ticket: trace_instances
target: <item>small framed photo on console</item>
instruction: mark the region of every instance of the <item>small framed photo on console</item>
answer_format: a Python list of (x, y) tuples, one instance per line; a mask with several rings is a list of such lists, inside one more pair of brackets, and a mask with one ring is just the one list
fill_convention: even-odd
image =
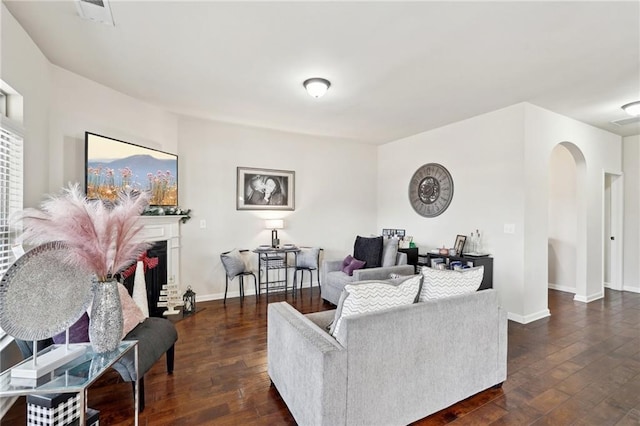
[(457, 235), (454, 246), (455, 251), (458, 256), (461, 256), (463, 253), (464, 246), (466, 242), (467, 237), (464, 235)]

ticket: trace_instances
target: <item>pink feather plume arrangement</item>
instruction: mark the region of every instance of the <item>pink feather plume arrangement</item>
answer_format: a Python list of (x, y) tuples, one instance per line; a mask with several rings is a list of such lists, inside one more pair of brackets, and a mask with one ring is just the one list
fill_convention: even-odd
[(79, 184), (72, 184), (59, 195), (51, 196), (41, 204), (41, 209), (26, 208), (19, 217), (23, 222), (23, 238), (25, 243), (38, 244), (55, 241), (64, 242), (70, 249), (70, 263), (95, 273), (99, 281), (105, 281), (128, 266), (151, 246), (143, 241), (139, 234), (142, 228), (137, 219), (148, 203), (148, 195), (144, 193), (137, 194), (123, 193), (114, 205), (108, 206), (99, 200), (88, 200), (80, 188)]

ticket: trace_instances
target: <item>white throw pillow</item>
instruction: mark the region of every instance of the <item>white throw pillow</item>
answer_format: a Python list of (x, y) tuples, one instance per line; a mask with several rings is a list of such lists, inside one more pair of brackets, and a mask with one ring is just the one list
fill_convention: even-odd
[(241, 273), (246, 271), (246, 266), (243, 258), (239, 250), (235, 249), (228, 253), (221, 255), (221, 260), (225, 268), (228, 277), (231, 279)]
[(312, 248), (302, 248), (296, 256), (296, 266), (303, 268), (313, 268), (317, 269), (319, 265), (318, 264), (318, 257), (320, 249), (321, 248), (316, 247)]
[(422, 278), (419, 274), (403, 281), (399, 284), (395, 285), (387, 281), (364, 281), (345, 285), (337, 308), (333, 324), (330, 333), (337, 339), (343, 318), (359, 314), (384, 310), (398, 306), (413, 304), (419, 291)]
[(445, 298), (477, 291), (481, 284), (484, 273), (484, 266), (481, 266), (473, 268), (460, 270), (441, 270), (433, 268), (423, 267), (422, 272), (424, 280), (419, 299), (420, 302)]

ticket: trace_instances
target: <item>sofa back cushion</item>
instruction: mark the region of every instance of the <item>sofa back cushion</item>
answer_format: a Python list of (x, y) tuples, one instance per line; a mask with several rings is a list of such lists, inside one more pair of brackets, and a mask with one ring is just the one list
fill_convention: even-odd
[(365, 268), (373, 268), (380, 267), (381, 263), (383, 247), (383, 237), (381, 236), (368, 238), (366, 237), (357, 236), (354, 246), (354, 252), (353, 257), (366, 262)]
[(395, 266), (397, 263), (397, 257), (399, 245), (399, 240), (396, 238), (383, 238), (383, 247), (381, 261), (381, 266), (384, 267)]
[(424, 279), (419, 298), (420, 302), (445, 298), (477, 291), (481, 284), (484, 273), (484, 266), (474, 267), (474, 268), (458, 270), (442, 270), (426, 267), (421, 268)]
[(335, 314), (334, 320), (329, 332), (344, 346), (343, 336), (340, 332), (343, 319), (350, 316), (389, 309), (398, 306), (413, 304), (419, 292), (422, 279), (421, 275), (417, 275), (404, 280), (396, 285), (388, 281), (363, 281), (346, 285), (342, 292)]

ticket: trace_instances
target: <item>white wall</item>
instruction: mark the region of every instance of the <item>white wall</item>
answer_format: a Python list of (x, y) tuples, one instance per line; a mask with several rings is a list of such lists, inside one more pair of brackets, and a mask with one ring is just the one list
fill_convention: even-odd
[[(483, 238), (483, 247), (494, 256), (494, 288), (498, 289), (503, 306), (510, 312), (519, 314), (523, 312), (523, 207), (524, 203), (522, 166), (524, 137), (523, 122), (524, 106), (520, 104), (469, 119), (381, 146), (379, 150), (378, 169), (378, 228), (405, 228), (408, 235), (413, 235), (421, 253), (436, 247), (452, 247), (457, 234), (467, 235), (479, 228)], [(408, 187), (411, 176), (421, 165), (432, 162), (441, 164), (449, 170), (454, 182), (454, 195), (449, 208), (437, 218), (423, 218), (413, 210), (408, 199)], [(504, 234), (504, 224), (515, 224), (515, 234)]]
[[(194, 219), (182, 226), (182, 286), (191, 285), (201, 299), (220, 297), (224, 290), (224, 277), (218, 254), (234, 247), (252, 248), (270, 241), (270, 231), (263, 229), (263, 218), (275, 215), (235, 210), (236, 166), (248, 166), (294, 170), (296, 174), (296, 211), (274, 214), (286, 217), (286, 229), (280, 232), (281, 240), (324, 247), (326, 258), (338, 258), (350, 253), (356, 235), (376, 232), (376, 147), (335, 140), (183, 118), (50, 64), (2, 4), (2, 78), (25, 97), (25, 206), (37, 206), (46, 193), (56, 192), (70, 181), (84, 182), (84, 132), (89, 131), (145, 146), (179, 154), (180, 204), (193, 210)], [(208, 221), (205, 229), (199, 229), (200, 218)]]
[[(82, 181), (84, 177), (84, 132), (89, 131), (165, 151), (179, 153), (179, 205), (193, 210), (193, 220), (181, 226), (181, 287), (191, 286), (201, 300), (221, 297), (224, 291), (224, 275), (218, 254), (233, 248), (251, 248), (270, 242), (270, 231), (263, 229), (263, 217), (286, 217), (286, 229), (280, 232), (282, 242), (322, 246), (327, 257), (340, 257), (349, 253), (356, 233), (375, 233), (375, 147), (306, 136), (211, 122), (177, 116), (55, 66), (51, 66), (52, 91), (49, 138), (51, 149), (48, 191), (56, 191), (70, 181)], [(247, 166), (294, 170), (296, 174), (296, 210), (292, 212), (240, 212), (235, 210), (236, 166)], [(199, 229), (200, 219), (208, 222), (205, 229)], [(232, 295), (237, 293), (237, 283), (232, 283)]]
[(549, 195), (549, 203), (548, 266), (548, 280), (550, 288), (575, 293), (576, 281), (576, 238), (577, 226), (576, 163), (568, 149), (561, 145), (557, 145), (553, 150), (550, 160)]
[(640, 292), (640, 135), (634, 136), (623, 138), (623, 159), (624, 181), (624, 248), (623, 271), (623, 289), (629, 291)]
[(49, 192), (56, 192), (70, 181), (84, 183), (84, 138), (87, 131), (167, 152), (177, 153), (178, 149), (177, 127), (179, 118), (174, 114), (104, 86), (56, 66), (51, 65), (51, 76), (52, 92), (50, 112), (50, 153)]
[[(516, 105), (391, 143), (378, 148), (318, 138), (174, 117), (176, 116), (51, 65), (2, 4), (1, 77), (25, 97), (25, 205), (36, 206), (44, 194), (82, 177), (81, 142), (85, 129), (180, 154), (181, 204), (194, 210), (194, 220), (183, 226), (183, 275), (202, 297), (215, 297), (223, 291), (223, 276), (217, 255), (233, 247), (250, 247), (269, 241), (268, 231), (262, 229), (261, 214), (235, 211), (235, 167), (241, 165), (295, 170), (297, 174), (296, 210), (287, 215), (287, 228), (281, 234), (283, 240), (326, 247), (328, 257), (337, 258), (351, 251), (354, 235), (380, 231), (382, 227), (405, 228), (423, 250), (453, 243), (455, 235), (481, 229), (485, 246), (495, 257), (494, 284), (511, 316), (525, 323), (547, 314), (548, 173), (551, 151), (558, 143), (572, 142), (586, 159), (584, 207), (583, 236), (578, 235), (578, 262), (586, 272), (577, 275), (576, 299), (588, 301), (602, 296), (604, 172), (622, 173), (621, 138), (529, 104)], [(451, 171), (455, 184), (454, 200), (446, 213), (436, 219), (424, 219), (410, 208), (407, 197), (409, 178), (418, 167), (429, 162), (440, 162)], [(503, 234), (503, 224), (515, 224), (515, 234)], [(628, 265), (624, 279), (637, 281)], [(632, 192), (638, 180), (629, 179), (627, 188)], [(198, 226), (200, 217), (209, 224), (203, 231)], [(626, 230), (625, 241), (632, 245), (637, 233), (629, 239)], [(631, 249), (626, 255), (638, 259)]]
[[(220, 253), (233, 249), (252, 249), (261, 244), (270, 244), (271, 233), (264, 228), (264, 218), (284, 218), (286, 228), (278, 232), (282, 243), (290, 242), (300, 245), (322, 246), (325, 258), (341, 258), (351, 253), (356, 234), (367, 235), (376, 231), (376, 147), (335, 140), (182, 117), (179, 122), (180, 204), (193, 210), (193, 219), (183, 226), (182, 273), (184, 283), (192, 286), (200, 299), (220, 298), (224, 292), (224, 271), (219, 258)], [(237, 166), (289, 170), (295, 171), (295, 211), (237, 211), (235, 202), (236, 186), (236, 170)], [(230, 291), (237, 295), (237, 280), (230, 285)], [(206, 228), (200, 229), (200, 220), (206, 221)], [(247, 294), (253, 291), (252, 284), (246, 287)]]
[(525, 159), (524, 163), (525, 183), (525, 275), (526, 279), (524, 296), (525, 312), (533, 318), (540, 312), (546, 309), (548, 270), (547, 266), (548, 212), (548, 189), (549, 161), (553, 148), (560, 143), (574, 149), (573, 156), (578, 166), (577, 197), (578, 212), (576, 296), (576, 300), (587, 302), (603, 297), (603, 245), (604, 172), (621, 173), (621, 137), (529, 104), (525, 104)]
[(37, 206), (42, 199), (42, 194), (48, 190), (49, 156), (50, 151), (48, 138), (50, 101), (50, 67), (49, 62), (35, 44), (2, 3), (0, 7), (0, 78), (17, 91), (24, 97), (24, 126), (25, 130), (24, 147), (24, 206)]
[[(409, 235), (414, 235), (422, 251), (438, 246), (452, 244), (456, 234), (468, 234), (477, 227), (483, 233), (486, 247), (494, 256), (494, 287), (499, 291), (502, 304), (509, 312), (512, 319), (526, 323), (548, 315), (547, 299), (548, 277), (548, 183), (551, 152), (560, 142), (576, 148), (574, 158), (584, 156), (583, 166), (578, 168), (577, 175), (583, 175), (584, 220), (578, 223), (584, 231), (584, 257), (580, 265), (585, 273), (578, 277), (577, 300), (590, 301), (602, 296), (603, 226), (603, 210), (604, 172), (619, 172), (621, 168), (621, 138), (617, 136), (529, 104), (523, 103), (387, 144), (380, 148), (378, 184), (378, 227), (406, 228)], [(420, 165), (435, 161), (448, 168), (454, 179), (454, 198), (448, 210), (436, 219), (418, 217), (409, 204), (407, 195), (409, 178)], [(515, 224), (515, 234), (504, 234), (504, 224)]]

